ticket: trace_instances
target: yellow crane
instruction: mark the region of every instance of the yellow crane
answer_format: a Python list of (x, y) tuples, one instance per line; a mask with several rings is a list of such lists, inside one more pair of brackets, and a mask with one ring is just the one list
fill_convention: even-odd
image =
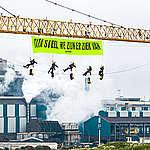
[(127, 28), (120, 26), (113, 26), (101, 25), (87, 24), (72, 22), (68, 22), (56, 21), (44, 19), (23, 18), (14, 16), (13, 17), (7, 16), (0, 16), (0, 33), (8, 33), (19, 34), (38, 35), (53, 36), (66, 37), (83, 38), (92, 39), (109, 40), (122, 41), (133, 42), (150, 43), (150, 30), (131, 28)]

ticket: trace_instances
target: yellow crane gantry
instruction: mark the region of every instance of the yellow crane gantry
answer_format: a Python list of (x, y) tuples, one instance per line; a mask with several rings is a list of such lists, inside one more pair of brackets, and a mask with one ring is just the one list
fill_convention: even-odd
[(0, 16), (0, 33), (8, 33), (21, 34), (38, 35), (57, 36), (64, 37), (85, 38), (90, 39), (111, 40), (120, 41), (135, 42), (150, 43), (150, 30), (131, 28), (127, 28), (119, 26), (96, 25), (92, 24), (85, 24), (72, 22), (52, 21), (54, 20), (40, 19), (24, 18), (16, 17), (4, 16)]

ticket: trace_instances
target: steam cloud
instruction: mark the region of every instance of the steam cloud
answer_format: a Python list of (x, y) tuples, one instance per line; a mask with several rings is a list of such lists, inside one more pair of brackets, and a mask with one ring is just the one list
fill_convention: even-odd
[(61, 122), (69, 121), (72, 122), (79, 122), (87, 118), (92, 114), (95, 112), (97, 115), (97, 111), (100, 109), (101, 105), (100, 103), (101, 101), (101, 92), (99, 92), (99, 90), (96, 86), (92, 86), (89, 92), (84, 91), (84, 78), (79, 79), (79, 78), (72, 81), (67, 79), (63, 76), (59, 75), (57, 76), (53, 79), (51, 79), (50, 75), (46, 75), (41, 76), (27, 77), (29, 78), (25, 80), (23, 84), (23, 89), (24, 95), (28, 103), (34, 97), (38, 95), (43, 91), (53, 91), (57, 94), (59, 98), (55, 100), (52, 100), (49, 96), (49, 92), (44, 92), (43, 96), (41, 97), (48, 103), (47, 110), (47, 114), (48, 120), (57, 120)]
[(15, 71), (11, 68), (7, 68), (7, 71), (4, 77), (4, 81), (0, 83), (0, 94), (1, 94), (8, 91), (9, 89), (8, 85), (12, 82), (14, 81), (16, 75)]

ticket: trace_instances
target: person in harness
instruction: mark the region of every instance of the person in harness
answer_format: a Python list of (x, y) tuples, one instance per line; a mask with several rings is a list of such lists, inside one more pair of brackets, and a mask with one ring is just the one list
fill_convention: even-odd
[(100, 76), (100, 80), (102, 80), (104, 76), (104, 72), (103, 74), (104, 70), (104, 66), (103, 64), (100, 68), (99, 74)]
[(56, 62), (53, 62), (51, 67), (50, 68), (48, 72), (48, 74), (51, 73), (51, 76), (53, 79), (54, 75), (54, 70), (56, 70), (56, 66), (58, 69), (58, 65), (57, 67)]
[(65, 69), (62, 70), (65, 72), (70, 69), (72, 71), (73, 68), (76, 68), (75, 63), (74, 65), (74, 61), (73, 63), (69, 65), (70, 66)]
[[(87, 67), (87, 71), (83, 74), (83, 76), (87, 76), (89, 73), (91, 76), (92, 67), (90, 65), (88, 69)], [(91, 84), (91, 80), (89, 76), (87, 79), (87, 83), (90, 84)]]
[(90, 65), (88, 69), (87, 67), (87, 71), (82, 75), (85, 76), (89, 73), (91, 76), (92, 67)]
[(65, 72), (68, 70), (70, 70), (71, 71), (70, 76), (70, 80), (73, 80), (74, 78), (74, 76), (72, 72), (73, 68), (76, 68), (76, 66), (74, 62), (70, 64), (69, 67), (68, 67), (65, 69), (62, 70)]
[(34, 64), (38, 64), (37, 63), (33, 58), (32, 61), (30, 56), (30, 63), (26, 65), (23, 66), (23, 67), (28, 69), (31, 65), (32, 66), (34, 67)]
[(23, 66), (23, 67), (28, 69), (29, 67), (29, 75), (32, 75), (33, 77), (34, 73), (33, 72), (34, 64), (38, 64), (37, 63), (33, 58), (32, 60), (30, 56), (30, 63), (26, 65)]

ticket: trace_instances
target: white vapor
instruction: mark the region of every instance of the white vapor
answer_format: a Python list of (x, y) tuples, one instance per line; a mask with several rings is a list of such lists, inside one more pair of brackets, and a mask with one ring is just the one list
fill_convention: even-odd
[(16, 74), (14, 70), (10, 68), (7, 68), (7, 71), (4, 77), (4, 82), (0, 83), (0, 93), (3, 93), (9, 90), (9, 89), (8, 85), (12, 82), (14, 81)]
[(91, 114), (96, 113), (97, 116), (97, 112), (101, 107), (101, 102), (102, 94), (99, 90), (96, 83), (92, 84), (89, 92), (84, 91), (84, 77), (77, 77), (73, 80), (68, 79), (68, 76), (60, 75), (55, 74), (57, 76), (53, 79), (47, 74), (42, 75), (38, 75), (37, 77), (36, 73), (34, 77), (29, 77), (24, 81), (23, 86), (23, 92), (27, 102), (30, 102), (33, 97), (35, 97), (45, 90), (52, 90), (57, 94), (61, 96), (54, 102), (47, 100), (48, 96), (44, 96), (47, 98), (45, 100), (49, 103), (47, 107), (47, 119), (50, 120), (57, 120), (61, 122), (67, 121), (74, 122), (79, 122), (91, 116)]
[(101, 105), (101, 94), (95, 89), (91, 89), (91, 91), (87, 92), (83, 90), (77, 82), (69, 82), (65, 84), (64, 89), (64, 96), (61, 96), (56, 103), (54, 108), (48, 119), (52, 119), (57, 120), (64, 122), (79, 122), (86, 119), (91, 116), (91, 114), (95, 113), (97, 116), (97, 111), (100, 109)]
[[(71, 58), (75, 61), (77, 67), (73, 71), (75, 79), (71, 81), (69, 77), (70, 72), (63, 72), (63, 69), (67, 67), (70, 62), (70, 57), (62, 56), (56, 57), (56, 64), (60, 67), (55, 70), (55, 77), (52, 79), (50, 74), (47, 73), (50, 65), (49, 63), (50, 61), (49, 57), (44, 56), (40, 54), (35, 60), (38, 60), (38, 64), (34, 68), (34, 76), (28, 76), (28, 70), (24, 69), (25, 71), (24, 73), (22, 72), (25, 77), (25, 79), (22, 87), (24, 96), (27, 102), (29, 103), (33, 97), (41, 95), (41, 92), (46, 91), (44, 97), (42, 93), (42, 98), (48, 103), (47, 108), (47, 120), (57, 120), (61, 122), (69, 121), (72, 122), (79, 122), (86, 119), (91, 116), (92, 113), (99, 114), (97, 113), (102, 107), (101, 100), (103, 97), (103, 95), (110, 92), (106, 90), (108, 85), (111, 87), (110, 84), (111, 83), (110, 79), (100, 81), (98, 74), (99, 64), (92, 61), (88, 64), (86, 60), (84, 61), (81, 56)], [(82, 73), (84, 73), (89, 65), (92, 65), (93, 71), (91, 78), (92, 83), (91, 83), (89, 92), (85, 92), (85, 77), (82, 76)], [(60, 96), (56, 101), (52, 101), (48, 98), (49, 94), (47, 91), (52, 91)], [(87, 56), (90, 60), (92, 56), (90, 57)], [(99, 62), (98, 58), (97, 59)], [(63, 64), (62, 62), (63, 59)]]

